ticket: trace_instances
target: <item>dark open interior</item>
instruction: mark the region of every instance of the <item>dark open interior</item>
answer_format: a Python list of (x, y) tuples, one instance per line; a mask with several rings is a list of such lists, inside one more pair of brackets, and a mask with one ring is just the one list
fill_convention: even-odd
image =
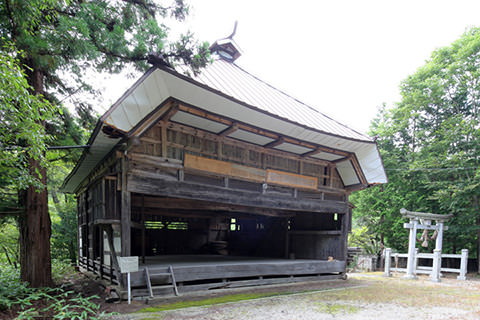
[[(332, 213), (315, 214), (303, 212), (283, 212), (278, 216), (269, 215), (253, 214), (246, 212), (239, 212), (245, 209), (229, 206), (229, 212), (213, 210), (219, 204), (213, 204), (203, 201), (190, 201), (179, 199), (156, 197), (150, 197), (134, 193), (132, 197), (132, 204), (144, 204), (144, 206), (132, 206), (132, 232), (131, 251), (132, 255), (142, 257), (150, 257), (166, 255), (213, 255), (273, 258), (322, 259), (326, 260), (330, 257), (341, 260), (344, 254), (341, 249), (342, 221), (343, 215)], [(192, 206), (192, 209), (165, 209), (176, 205), (179, 207)], [(199, 208), (206, 208), (212, 206), (211, 210), (201, 210), (195, 209), (195, 204)]]

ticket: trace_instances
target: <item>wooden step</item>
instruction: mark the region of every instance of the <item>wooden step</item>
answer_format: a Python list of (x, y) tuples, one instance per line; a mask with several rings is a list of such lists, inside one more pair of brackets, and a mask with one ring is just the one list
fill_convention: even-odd
[[(168, 267), (169, 272), (162, 272), (150, 273), (149, 269), (146, 266), (144, 270), (145, 271), (145, 275), (147, 284), (147, 289), (151, 298), (154, 298), (153, 290), (155, 289), (159, 289), (172, 288), (174, 292), (174, 293), (177, 297), (179, 295), (173, 271), (173, 267), (169, 265), (169, 269)], [(152, 286), (151, 279), (152, 277), (156, 277), (158, 276), (162, 276), (169, 277), (171, 281), (171, 283), (166, 285), (158, 285)]]

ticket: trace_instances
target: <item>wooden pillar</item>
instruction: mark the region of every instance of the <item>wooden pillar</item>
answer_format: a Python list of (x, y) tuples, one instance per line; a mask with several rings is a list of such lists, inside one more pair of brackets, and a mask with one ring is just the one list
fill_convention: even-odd
[(166, 125), (162, 125), (161, 130), (161, 155), (163, 158), (167, 158), (167, 130)]
[[(115, 248), (114, 245), (114, 235), (112, 225), (105, 225), (104, 224), (103, 229), (106, 233), (110, 252), (110, 262), (111, 272), (113, 268), (113, 270), (121, 286), (123, 286), (123, 279), (121, 275), (118, 261)], [(111, 275), (111, 279), (113, 279), (112, 274)]]
[(121, 256), (131, 256), (131, 195), (128, 189), (127, 172), (128, 174), (128, 160), (125, 154), (121, 161), (122, 180), (121, 182), (122, 186), (121, 191)]
[(145, 207), (144, 209), (145, 204), (144, 199), (144, 195), (142, 195), (142, 199), (141, 216), (141, 222), (142, 226), (141, 235), (141, 250), (142, 258), (141, 260), (144, 265), (145, 263), (145, 242), (146, 244), (145, 237), (146, 233), (145, 222)]
[(289, 256), (290, 252), (289, 253), (290, 248), (290, 244), (289, 227), (289, 218), (286, 218), (285, 229), (285, 258), (287, 258), (288, 260)]

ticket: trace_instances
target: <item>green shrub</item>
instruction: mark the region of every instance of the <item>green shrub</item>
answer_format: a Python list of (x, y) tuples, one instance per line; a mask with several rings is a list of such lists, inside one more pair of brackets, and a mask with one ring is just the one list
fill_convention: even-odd
[(23, 298), (24, 296), (29, 294), (31, 290), (25, 283), (20, 282), (20, 276), (19, 271), (9, 265), (3, 264), (0, 267), (0, 310), (5, 310), (9, 309), (16, 303), (17, 297)]
[(71, 259), (52, 259), (52, 277), (55, 283), (61, 283), (66, 277), (71, 275), (75, 273), (75, 269), (70, 260)]
[[(79, 294), (72, 291), (66, 291), (61, 288), (29, 288), (26, 283), (21, 283), (20, 278), (19, 271), (8, 265), (0, 265), (0, 311), (9, 310), (17, 315), (17, 319), (76, 319), (80, 320), (87, 319), (99, 319), (107, 314), (99, 311), (100, 305), (92, 301), (99, 296), (83, 297)], [(71, 272), (71, 265), (64, 262), (55, 261), (52, 263), (53, 269), (58, 270), (63, 274)]]

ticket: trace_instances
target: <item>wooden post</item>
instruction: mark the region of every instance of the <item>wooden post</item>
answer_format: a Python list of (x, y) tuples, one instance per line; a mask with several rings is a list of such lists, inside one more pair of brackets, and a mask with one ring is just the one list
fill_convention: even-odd
[(286, 218), (285, 235), (285, 258), (289, 259), (289, 250), (290, 250), (289, 246), (290, 242), (289, 231), (289, 218)]
[(391, 263), (391, 248), (386, 248), (385, 251), (385, 258), (384, 275), (386, 277), (391, 277), (391, 271), (390, 273)]
[(457, 277), (458, 280), (466, 280), (467, 269), (468, 259), (468, 249), (463, 249), (462, 248), (461, 253), (460, 273)]
[(161, 130), (161, 155), (163, 158), (167, 158), (167, 130), (166, 125), (162, 125)]
[(407, 265), (407, 273), (404, 277), (404, 278), (409, 279), (416, 279), (416, 277), (414, 273), (415, 261), (415, 257), (416, 237), (418, 221), (415, 219), (410, 219), (410, 225), (411, 223), (409, 238), (408, 258)]
[(433, 262), (432, 271), (430, 277), (432, 282), (440, 282), (440, 274), (441, 264), (440, 266), (441, 260), (441, 250), (437, 249), (434, 249), (433, 258)]
[(121, 254), (123, 257), (131, 255), (131, 195), (127, 188), (128, 184), (127, 180), (128, 166), (128, 160), (125, 154), (121, 161), (122, 174), (122, 178), (121, 185), (122, 183), (121, 198)]
[[(120, 285), (123, 286), (123, 279), (120, 272), (120, 269), (114, 245), (113, 229), (111, 225), (104, 225), (103, 227), (105, 231), (107, 234), (107, 238), (109, 246), (110, 254), (111, 258), (110, 265), (113, 266), (114, 271), (116, 275)], [(113, 276), (112, 275), (111, 280), (112, 281), (113, 280)]]
[(145, 207), (144, 195), (142, 195), (141, 217), (142, 228), (141, 233), (141, 242), (142, 250), (141, 248), (142, 260), (142, 264), (145, 264), (145, 242), (146, 244), (145, 238), (146, 234), (145, 221), (145, 210), (144, 205)]

